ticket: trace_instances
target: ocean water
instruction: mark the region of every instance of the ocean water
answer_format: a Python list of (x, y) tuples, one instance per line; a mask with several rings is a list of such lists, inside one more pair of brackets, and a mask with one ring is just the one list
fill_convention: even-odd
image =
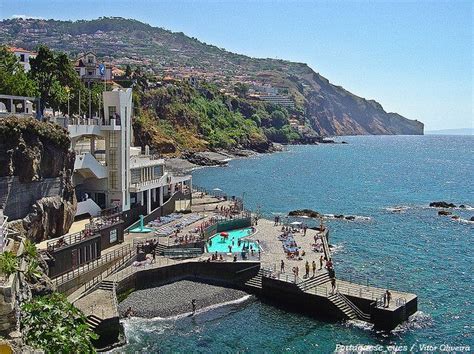
[[(458, 221), (436, 215), (438, 210), (428, 207), (429, 202), (442, 200), (474, 207), (474, 136), (366, 136), (338, 138), (350, 144), (307, 146), (291, 146), (284, 152), (231, 161), (228, 167), (199, 169), (193, 173), (194, 183), (207, 188), (220, 188), (229, 194), (243, 196), (247, 207), (260, 211), (268, 217), (300, 208), (310, 208), (326, 214), (339, 214), (363, 216), (355, 221), (328, 220), (331, 231), (330, 241), (335, 247), (334, 261), (337, 273), (364, 280), (369, 278), (371, 283), (416, 293), (419, 297), (418, 312), (409, 321), (390, 333), (379, 333), (360, 323), (326, 322), (275, 308), (254, 298), (212, 309), (192, 318), (143, 320), (135, 319), (124, 322), (129, 344), (120, 350), (132, 351), (192, 352), (332, 352), (338, 344), (378, 346), (399, 345), (399, 349), (420, 350), (422, 345), (438, 346), (435, 351), (442, 350), (441, 345), (468, 345), (474, 349), (473, 262), (474, 224), (466, 221), (474, 214), (473, 208), (452, 210), (462, 218)], [(393, 212), (393, 207), (401, 207), (401, 212)]]

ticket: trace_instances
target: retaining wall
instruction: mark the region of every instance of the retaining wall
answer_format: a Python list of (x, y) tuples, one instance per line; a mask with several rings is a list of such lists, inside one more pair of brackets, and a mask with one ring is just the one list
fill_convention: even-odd
[(38, 200), (44, 197), (61, 195), (61, 177), (53, 178), (45, 178), (40, 181), (34, 181), (26, 183), (20, 183), (19, 178), (15, 176), (13, 177), (0, 177), (0, 209), (3, 203), (4, 214), (8, 216), (10, 220), (14, 220), (24, 218), (30, 211), (31, 206)]

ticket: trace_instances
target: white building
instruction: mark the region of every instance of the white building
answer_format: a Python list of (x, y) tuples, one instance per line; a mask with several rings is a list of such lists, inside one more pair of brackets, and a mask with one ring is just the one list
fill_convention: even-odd
[(191, 191), (191, 175), (176, 177), (165, 171), (163, 159), (150, 155), (147, 146), (143, 154), (141, 147), (132, 147), (132, 88), (103, 92), (105, 118), (73, 119), (67, 126), (76, 156), (73, 178), (78, 198), (78, 208), (76, 216), (88, 214), (97, 215), (102, 209), (117, 207), (122, 211), (132, 210), (136, 208), (143, 210), (143, 214), (148, 214), (153, 210), (163, 205), (165, 200), (178, 191), (188, 195)]
[(30, 71), (31, 67), (30, 64), (30, 60), (31, 58), (35, 58), (37, 54), (36, 52), (26, 50), (22, 48), (12, 47), (7, 48), (18, 58), (19, 62), (23, 67), (24, 71), (26, 72)]
[[(112, 78), (112, 67), (104, 63), (99, 62), (96, 55), (92, 52), (87, 52), (79, 57), (76, 61), (74, 66), (76, 71), (81, 79), (85, 81), (104, 80), (110, 81)], [(104, 64), (104, 70), (103, 74), (101, 73), (100, 66)]]

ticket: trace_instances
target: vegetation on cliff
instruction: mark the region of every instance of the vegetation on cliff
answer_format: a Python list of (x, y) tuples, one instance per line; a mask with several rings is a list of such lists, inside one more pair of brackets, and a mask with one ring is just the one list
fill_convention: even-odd
[(180, 150), (199, 150), (219, 148), (231, 149), (236, 148), (247, 148), (263, 152), (269, 150), (272, 142), (289, 143), (298, 141), (301, 136), (288, 125), (289, 112), (281, 107), (241, 98), (222, 95), (214, 85), (202, 83), (197, 88), (182, 82), (177, 82), (143, 92), (136, 97), (139, 102), (139, 110), (134, 123), (134, 130), (136, 142), (142, 145), (148, 144), (157, 151), (164, 153), (174, 153)]
[(64, 295), (56, 293), (47, 296), (37, 297), (26, 303), (21, 308), (20, 324), (25, 343), (31, 347), (44, 350), (47, 353), (83, 353), (96, 352), (91, 342), (97, 337), (90, 329), (82, 312), (68, 302)]

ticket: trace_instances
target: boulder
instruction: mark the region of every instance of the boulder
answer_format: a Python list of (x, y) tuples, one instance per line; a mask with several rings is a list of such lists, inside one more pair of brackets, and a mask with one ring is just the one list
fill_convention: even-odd
[(289, 212), (288, 215), (291, 216), (305, 216), (313, 218), (317, 218), (321, 216), (322, 215), (318, 212), (310, 209), (303, 209), (299, 210), (294, 210)]
[(438, 210), (438, 215), (443, 216), (447, 216), (452, 214), (452, 213), (446, 210), (440, 210), (439, 212)]
[(474, 217), (473, 215), (470, 219), (471, 222), (474, 222)]
[(428, 205), (431, 207), (440, 208), (455, 208), (456, 206), (455, 204), (446, 202), (444, 201), (440, 201), (436, 202), (432, 202)]
[(344, 219), (344, 215), (340, 214), (339, 215), (335, 215), (333, 216), (337, 219)]
[(355, 216), (349, 215), (350, 216), (345, 216), (345, 219), (348, 220), (352, 221), (355, 220)]

